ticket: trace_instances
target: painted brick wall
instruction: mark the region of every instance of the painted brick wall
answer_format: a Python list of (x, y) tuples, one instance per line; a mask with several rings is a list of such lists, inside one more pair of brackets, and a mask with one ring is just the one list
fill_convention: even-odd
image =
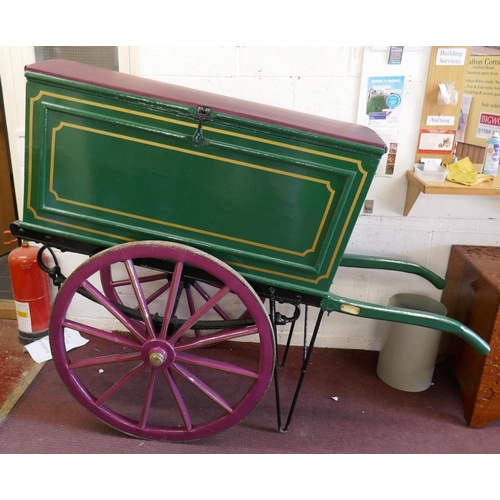
[(353, 122), (356, 118), (362, 61), (363, 47), (141, 47), (139, 52), (140, 75), (168, 82), (258, 102)]

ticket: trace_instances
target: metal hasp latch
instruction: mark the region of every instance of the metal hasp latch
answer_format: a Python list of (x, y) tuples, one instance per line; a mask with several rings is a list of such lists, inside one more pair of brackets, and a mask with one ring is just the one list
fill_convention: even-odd
[(211, 120), (211, 115), (212, 109), (208, 107), (201, 106), (197, 106), (195, 116), (199, 121), (197, 129), (193, 136), (193, 143), (195, 147), (200, 147), (203, 142), (203, 132), (202, 127), (204, 122)]

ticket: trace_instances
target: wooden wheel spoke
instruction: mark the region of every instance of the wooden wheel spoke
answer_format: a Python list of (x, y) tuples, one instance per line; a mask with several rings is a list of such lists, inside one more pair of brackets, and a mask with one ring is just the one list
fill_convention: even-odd
[(176, 363), (171, 367), (176, 371), (183, 377), (197, 388), (211, 399), (225, 409), (228, 413), (232, 413), (233, 409), (229, 403), (200, 379), (193, 374), (188, 370), (180, 366)]
[(185, 425), (188, 431), (192, 429), (192, 424), (186, 405), (178, 388), (170, 373), (166, 368), (162, 372), (170, 388), (175, 399)]
[(119, 321), (143, 343), (147, 340), (134, 323), (123, 313), (119, 309), (116, 305), (109, 300), (87, 280), (81, 284), (85, 291), (89, 294), (101, 305)]
[[(195, 307), (191, 290), (191, 287), (188, 287), (185, 289), (187, 301), (189, 309), (191, 315), (194, 315), (196, 311)], [(200, 337), (201, 333), (199, 329), (194, 329), (196, 337)]]
[(62, 324), (64, 326), (86, 334), (91, 335), (98, 338), (109, 341), (116, 344), (131, 348), (131, 349), (138, 350), (141, 348), (141, 344), (116, 333), (110, 333), (81, 323), (66, 319)]
[(176, 344), (175, 348), (177, 352), (180, 352), (195, 348), (205, 347), (219, 343), (228, 340), (239, 338), (258, 333), (258, 328), (254, 325), (249, 327), (230, 329), (219, 332), (199, 338), (186, 339), (181, 342)]
[(95, 403), (98, 407), (102, 404), (110, 397), (123, 387), (128, 382), (139, 373), (145, 369), (147, 365), (144, 363), (138, 364), (138, 366), (131, 370), (114, 384), (114, 385), (98, 398), (96, 399)]
[(125, 261), (125, 266), (128, 274), (131, 281), (131, 285), (134, 291), (138, 304), (142, 316), (145, 323), (149, 338), (152, 339), (156, 338), (154, 327), (150, 315), (148, 305), (145, 298), (134, 264), (131, 260)]
[[(167, 273), (164, 273), (160, 274), (148, 276), (144, 276), (137, 279), (140, 283), (144, 283), (162, 280), (168, 279), (168, 275)], [(130, 286), (131, 284), (130, 280), (119, 280), (115, 281), (111, 281), (111, 285), (115, 288), (126, 286)]]
[(145, 428), (149, 414), (151, 406), (151, 404), (157, 372), (157, 370), (151, 370), (145, 395), (139, 421), (139, 428)]
[(98, 366), (106, 364), (135, 361), (141, 360), (141, 353), (127, 353), (129, 354), (114, 355), (104, 356), (100, 356), (72, 362), (69, 363), (68, 368), (71, 370), (84, 367)]
[(146, 298), (146, 303), (149, 304), (162, 295), (165, 291), (169, 290), (171, 284), (168, 282), (152, 294)]
[(258, 371), (248, 369), (229, 363), (215, 360), (195, 355), (184, 353), (178, 353), (176, 360), (182, 362), (215, 369), (227, 372), (234, 374), (246, 376), (252, 378), (258, 378)]
[[(165, 281), (167, 282), (145, 299), (145, 300), (148, 305), (168, 290), (170, 286), (170, 282), (168, 282), (169, 277), (168, 273), (162, 273), (161, 274), (149, 275), (136, 278), (140, 284), (161, 281)], [(111, 269), (103, 271), (108, 271), (103, 275), (101, 275), (101, 280), (105, 279), (103, 286), (109, 284), (115, 291), (119, 288), (128, 287), (132, 286), (132, 279), (113, 280)], [(135, 310), (139, 310), (139, 306), (135, 306)], [(121, 301), (116, 294), (118, 303)]]
[[(193, 286), (195, 289), (205, 301), (209, 301), (210, 300), (210, 296), (206, 292), (201, 286), (199, 283), (194, 283)], [(227, 320), (231, 319), (227, 313), (225, 313), (221, 307), (217, 305), (216, 304), (213, 308), (222, 319)]]
[(169, 341), (172, 345), (199, 320), (204, 315), (211, 309), (226, 295), (230, 292), (230, 288), (226, 286), (220, 290), (201, 307), (170, 337)]
[(179, 287), (180, 281), (182, 277), (183, 263), (181, 262), (177, 262), (172, 276), (171, 282), (170, 291), (165, 308), (162, 327), (160, 333), (159, 337), (162, 341), (166, 338), (168, 326), (169, 326), (174, 310), (176, 304), (177, 294)]

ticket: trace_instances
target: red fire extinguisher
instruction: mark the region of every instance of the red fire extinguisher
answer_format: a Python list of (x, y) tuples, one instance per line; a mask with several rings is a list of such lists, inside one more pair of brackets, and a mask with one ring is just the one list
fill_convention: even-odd
[(20, 343), (28, 344), (47, 335), (50, 312), (50, 296), (48, 276), (40, 267), (37, 262), (38, 248), (30, 245), (23, 240), (22, 245), (9, 253), (8, 260), (18, 325), (18, 338)]

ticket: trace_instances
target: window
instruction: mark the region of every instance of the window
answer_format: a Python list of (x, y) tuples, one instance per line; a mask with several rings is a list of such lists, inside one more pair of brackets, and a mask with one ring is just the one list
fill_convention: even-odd
[(49, 59), (65, 59), (105, 68), (117, 71), (119, 70), (119, 64), (118, 47), (114, 46), (35, 46), (35, 63)]

